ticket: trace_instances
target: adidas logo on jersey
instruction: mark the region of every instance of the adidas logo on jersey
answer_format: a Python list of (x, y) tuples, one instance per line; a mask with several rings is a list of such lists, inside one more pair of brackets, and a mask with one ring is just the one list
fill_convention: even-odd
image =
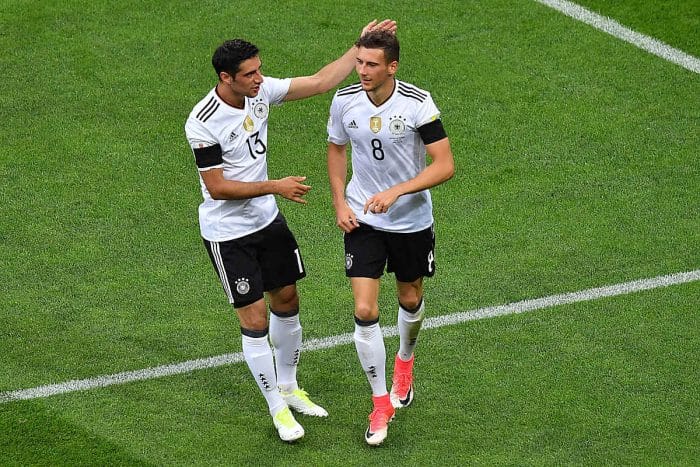
[(357, 129), (358, 127), (355, 121), (353, 119), (347, 126), (348, 128), (353, 129)]

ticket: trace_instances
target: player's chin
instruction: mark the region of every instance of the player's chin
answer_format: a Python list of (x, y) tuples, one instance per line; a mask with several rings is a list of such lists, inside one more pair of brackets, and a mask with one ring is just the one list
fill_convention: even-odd
[(259, 94), (260, 88), (261, 87), (258, 87), (251, 89), (249, 93), (248, 97), (255, 97)]

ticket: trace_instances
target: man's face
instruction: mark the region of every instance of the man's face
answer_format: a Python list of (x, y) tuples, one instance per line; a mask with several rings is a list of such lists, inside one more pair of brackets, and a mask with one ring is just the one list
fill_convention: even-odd
[(373, 49), (361, 47), (358, 51), (355, 68), (365, 91), (375, 91), (394, 75), (396, 71), (397, 62), (386, 63), (383, 49)]
[(233, 78), (228, 74), (223, 78), (225, 83), (230, 86), (233, 93), (239, 95), (243, 95), (247, 97), (255, 97), (259, 92), (261, 83), (263, 82), (263, 77), (261, 73), (261, 68), (262, 64), (259, 57), (255, 56), (240, 63), (238, 71)]

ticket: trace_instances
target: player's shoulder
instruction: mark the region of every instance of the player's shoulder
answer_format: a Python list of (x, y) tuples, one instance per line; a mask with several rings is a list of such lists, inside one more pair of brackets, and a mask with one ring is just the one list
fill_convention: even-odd
[(396, 80), (397, 84), (396, 92), (404, 98), (416, 101), (418, 103), (422, 103), (429, 99), (430, 99), (430, 93), (426, 90), (420, 88), (412, 84), (408, 83), (398, 80)]
[(220, 110), (222, 105), (222, 101), (217, 95), (214, 88), (202, 99), (194, 106), (188, 118), (188, 122), (195, 122), (201, 124), (205, 124), (211, 120)]
[(347, 100), (363, 92), (362, 84), (359, 82), (357, 82), (338, 89), (335, 94), (335, 97), (338, 98)]
[(282, 89), (286, 91), (290, 87), (291, 78), (282, 78), (272, 77), (265, 75), (263, 81), (260, 86), (261, 91), (267, 93), (271, 93), (276, 92)]

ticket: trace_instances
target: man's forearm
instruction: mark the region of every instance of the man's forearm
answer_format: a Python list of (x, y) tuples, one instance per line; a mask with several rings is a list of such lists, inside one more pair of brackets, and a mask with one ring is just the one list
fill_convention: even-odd
[(319, 86), (322, 94), (338, 86), (353, 70), (356, 62), (357, 52), (357, 47), (353, 46), (349, 49), (339, 58), (320, 69), (315, 75), (319, 82)]
[(276, 185), (277, 181), (273, 180), (254, 182), (243, 182), (231, 180), (226, 180), (216, 184), (215, 186), (207, 188), (212, 198), (219, 200), (227, 200), (248, 199), (271, 194), (277, 194)]
[(334, 148), (331, 146), (328, 150), (328, 160), (327, 162), (330, 188), (332, 197), (333, 206), (336, 208), (345, 204), (345, 187), (347, 167), (346, 154), (345, 156), (344, 150)]

